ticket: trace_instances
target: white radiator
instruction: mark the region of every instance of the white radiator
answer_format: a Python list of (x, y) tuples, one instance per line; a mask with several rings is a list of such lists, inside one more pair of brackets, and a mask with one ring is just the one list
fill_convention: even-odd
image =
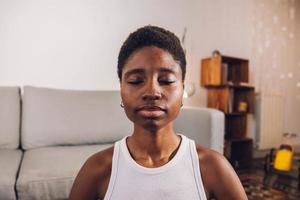
[(255, 139), (257, 147), (260, 150), (274, 148), (278, 147), (282, 141), (283, 128), (284, 120), (284, 99), (282, 93), (258, 93), (256, 96), (256, 110), (255, 114), (256, 122), (256, 135)]

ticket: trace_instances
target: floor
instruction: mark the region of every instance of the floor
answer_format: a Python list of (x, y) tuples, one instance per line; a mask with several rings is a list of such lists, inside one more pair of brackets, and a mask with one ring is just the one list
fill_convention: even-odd
[(292, 171), (288, 173), (284, 173), (273, 170), (266, 174), (263, 169), (264, 164), (263, 160), (255, 160), (250, 169), (236, 170), (241, 180), (249, 199), (250, 200), (300, 200), (300, 189), (298, 186), (298, 175), (297, 166), (293, 167)]

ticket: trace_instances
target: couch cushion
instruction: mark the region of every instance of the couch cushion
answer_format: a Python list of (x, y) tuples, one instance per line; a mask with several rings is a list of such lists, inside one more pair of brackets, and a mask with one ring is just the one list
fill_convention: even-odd
[(21, 162), (22, 152), (21, 150), (7, 149), (1, 149), (0, 152), (0, 199), (7, 200), (12, 200), (16, 199), (15, 188), (15, 186), (16, 178), (20, 163)]
[(12, 149), (16, 149), (19, 145), (19, 141), (20, 119), (20, 89), (17, 87), (0, 87), (0, 149), (7, 148)]
[(23, 200), (31, 200), (38, 199), (36, 200), (44, 199), (42, 200), (66, 199), (68, 198), (73, 182), (79, 170), (88, 157), (95, 153), (111, 146), (113, 144), (105, 145), (70, 146), (52, 147), (47, 147), (28, 150), (25, 152), (20, 171), (19, 177), (17, 181), (17, 190), (19, 198)]
[(69, 144), (74, 145), (82, 144), (105, 143), (111, 143), (131, 133), (131, 129), (132, 125), (125, 115), (124, 111), (120, 106), (120, 96), (119, 91), (81, 91), (39, 88), (28, 86), (24, 87), (22, 122), (22, 133), (21, 137), (22, 147), (25, 149), (48, 146)]

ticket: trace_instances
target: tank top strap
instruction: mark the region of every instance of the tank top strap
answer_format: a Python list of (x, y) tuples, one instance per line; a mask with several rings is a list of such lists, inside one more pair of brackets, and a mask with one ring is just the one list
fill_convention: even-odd
[(116, 179), (117, 173), (118, 173), (119, 163), (119, 159), (120, 149), (121, 141), (117, 141), (116, 143), (115, 141), (113, 153), (112, 164), (111, 175), (109, 183), (108, 188), (105, 195), (103, 200), (110, 200), (112, 195)]
[(207, 200), (205, 190), (204, 188), (202, 179), (200, 169), (200, 165), (199, 158), (196, 147), (195, 142), (193, 140), (189, 140), (190, 145), (190, 150), (192, 161), (193, 168), (195, 177), (196, 184), (198, 189), (199, 195), (201, 198), (201, 200)]

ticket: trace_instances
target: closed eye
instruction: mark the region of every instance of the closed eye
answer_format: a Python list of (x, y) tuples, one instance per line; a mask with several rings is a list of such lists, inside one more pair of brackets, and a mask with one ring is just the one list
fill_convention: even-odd
[(130, 80), (126, 82), (132, 85), (136, 85), (140, 84), (144, 82), (143, 80)]
[(168, 85), (172, 84), (176, 82), (175, 80), (159, 80), (159, 83), (162, 85)]

